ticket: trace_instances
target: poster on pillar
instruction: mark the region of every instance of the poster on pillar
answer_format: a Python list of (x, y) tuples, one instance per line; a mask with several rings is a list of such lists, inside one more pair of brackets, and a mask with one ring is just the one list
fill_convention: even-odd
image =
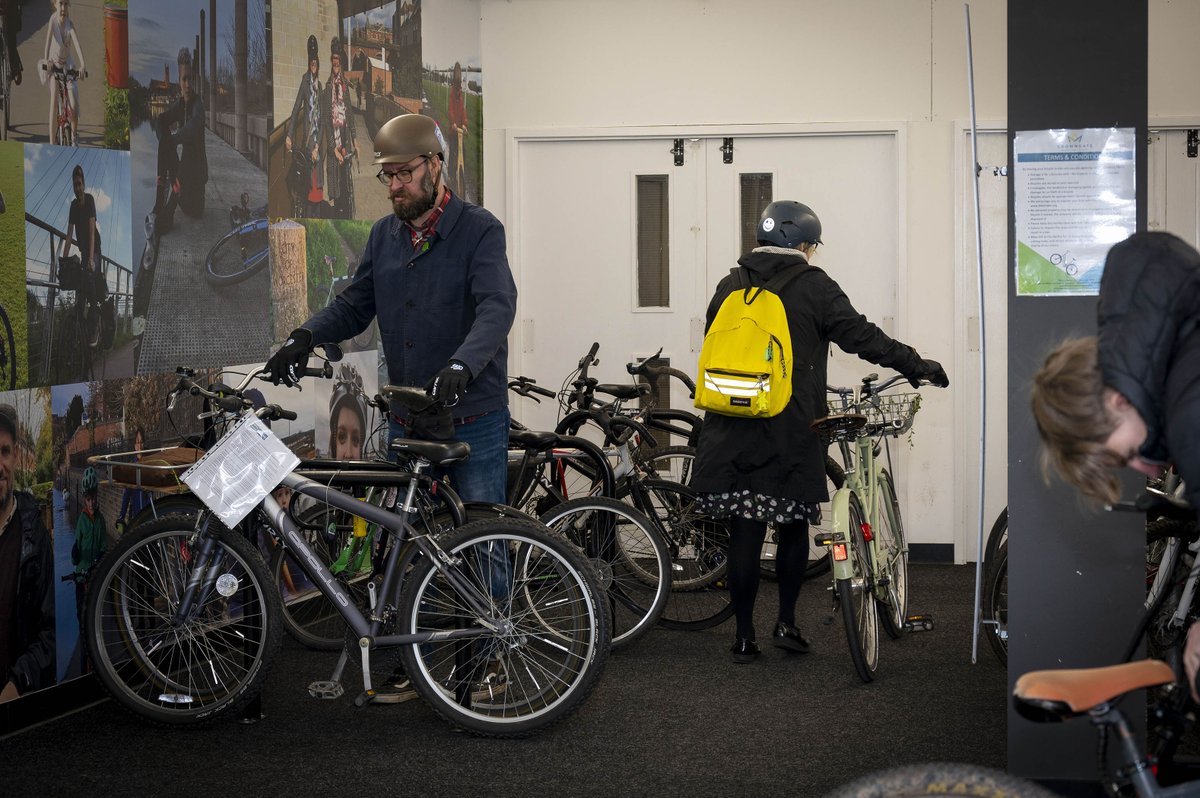
[(1134, 128), (1093, 128), (1073, 130), (1059, 129), (1017, 132), (1014, 137), (1014, 207), (1016, 242), (1016, 294), (1028, 296), (1098, 295), (1104, 260), (1110, 247), (1132, 234), (1136, 230), (1135, 135)]
[(227, 365), (231, 351), (246, 359), (267, 358), (272, 342), (269, 308), (273, 302), (269, 275), (266, 168), (267, 138), (271, 129), (270, 73), (265, 0), (129, 0), (132, 182), (130, 203), (134, 222), (133, 326), (137, 340), (136, 374), (171, 372), (178, 366), (207, 367)]

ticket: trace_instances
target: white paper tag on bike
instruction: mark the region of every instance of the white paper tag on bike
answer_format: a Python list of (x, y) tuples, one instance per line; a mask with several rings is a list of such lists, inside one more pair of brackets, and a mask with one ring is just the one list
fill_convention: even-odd
[(182, 475), (182, 480), (205, 505), (219, 517), (226, 526), (232, 528), (254, 509), (301, 461), (256, 415), (245, 415), (203, 456)]

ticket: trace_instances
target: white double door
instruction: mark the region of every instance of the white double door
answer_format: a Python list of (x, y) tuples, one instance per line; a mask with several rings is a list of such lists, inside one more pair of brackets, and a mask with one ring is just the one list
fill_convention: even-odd
[[(599, 362), (590, 372), (603, 382), (628, 383), (625, 363), (661, 350), (672, 364), (694, 376), (706, 308), (717, 282), (734, 267), (765, 203), (761, 198), (798, 200), (811, 206), (822, 220), (824, 243), (814, 260), (842, 285), (858, 310), (891, 334), (896, 334), (898, 279), (901, 272), (902, 184), (898, 168), (899, 132), (887, 130), (862, 133), (834, 132), (732, 135), (732, 162), (725, 163), (726, 136), (665, 137), (661, 134), (640, 136), (514, 137), (510, 231), (520, 299), (509, 370), (556, 390), (593, 342), (600, 342)], [(643, 232), (642, 253), (657, 240), (665, 250), (666, 290), (650, 305), (639, 290), (639, 271), (653, 271), (652, 263), (639, 263), (639, 227)], [(513, 397), (513, 413), (534, 428), (553, 427), (556, 408)], [(834, 349), (829, 381), (852, 385), (871, 367)], [(639, 211), (639, 187), (649, 181), (666, 188), (666, 204)], [(669, 400), (673, 407), (691, 408), (691, 399), (675, 384)], [(676, 151), (681, 149), (684, 163), (676, 165)]]

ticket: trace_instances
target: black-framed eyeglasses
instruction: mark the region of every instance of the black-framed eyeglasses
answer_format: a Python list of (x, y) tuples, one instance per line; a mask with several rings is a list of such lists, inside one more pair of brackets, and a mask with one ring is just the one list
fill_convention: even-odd
[(389, 187), (393, 179), (398, 178), (402, 184), (409, 184), (413, 182), (415, 172), (419, 170), (430, 158), (424, 157), (421, 164), (414, 168), (408, 168), (390, 169), (386, 166), (380, 169), (376, 176), (380, 183)]

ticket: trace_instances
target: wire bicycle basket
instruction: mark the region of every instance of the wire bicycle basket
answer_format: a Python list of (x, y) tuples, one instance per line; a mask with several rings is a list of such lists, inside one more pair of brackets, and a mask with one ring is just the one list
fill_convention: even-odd
[(884, 435), (896, 437), (910, 430), (921, 399), (919, 392), (895, 392), (883, 394), (872, 394), (852, 400), (846, 395), (828, 402), (829, 415), (811, 423), (824, 444), (854, 440), (864, 435)]

